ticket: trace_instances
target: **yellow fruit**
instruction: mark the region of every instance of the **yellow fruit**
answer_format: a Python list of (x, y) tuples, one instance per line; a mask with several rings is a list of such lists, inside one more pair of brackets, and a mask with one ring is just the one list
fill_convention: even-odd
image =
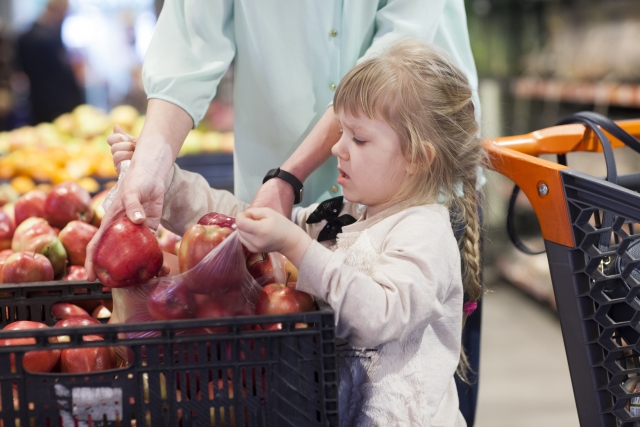
[(52, 186), (49, 184), (42, 183), (37, 185), (36, 185), (35, 189), (43, 192), (46, 194), (48, 194)]
[(9, 159), (4, 158), (0, 158), (0, 179), (9, 179), (15, 175), (15, 168), (11, 163)]
[(6, 184), (0, 184), (0, 207), (8, 204), (13, 203), (21, 196), (10, 184), (4, 183)]
[(54, 120), (53, 123), (57, 130), (60, 134), (64, 134), (71, 135), (73, 131), (75, 125), (75, 121), (73, 116), (69, 113), (65, 113)]
[(193, 155), (198, 154), (202, 151), (201, 148), (201, 143), (203, 135), (201, 131), (195, 130), (191, 130), (187, 136), (183, 144), (179, 153), (180, 156), (189, 155)]
[(100, 186), (98, 182), (94, 179), (90, 177), (85, 177), (78, 180), (77, 183), (86, 190), (90, 193), (95, 193), (99, 191), (100, 190)]
[(66, 169), (58, 169), (54, 174), (52, 177), (52, 183), (54, 184), (58, 184), (67, 181), (71, 181), (75, 180), (73, 178)]
[(74, 116), (75, 126), (73, 133), (76, 137), (84, 139), (89, 139), (97, 135), (103, 134), (105, 130), (109, 125), (109, 120), (105, 113), (101, 110), (87, 104), (76, 107), (71, 114)]
[(112, 127), (117, 124), (121, 126), (123, 130), (127, 132), (131, 132), (134, 126), (139, 115), (139, 113), (136, 108), (128, 105), (122, 105), (114, 108), (109, 115), (111, 128)]
[(136, 136), (140, 135), (141, 132), (144, 125), (145, 119), (145, 115), (140, 115), (135, 121), (132, 127), (130, 135)]
[(25, 176), (18, 176), (10, 180), (11, 186), (20, 194), (24, 194), (29, 191), (33, 190), (35, 188), (35, 184), (33, 180), (29, 177)]
[(112, 159), (107, 157), (104, 157), (97, 166), (95, 170), (96, 175), (103, 178), (109, 178), (118, 176), (115, 169)]
[(233, 153), (234, 149), (234, 136), (233, 132), (227, 132), (222, 134), (221, 144), (221, 148), (222, 152), (229, 153)]
[(221, 146), (222, 137), (221, 133), (217, 132), (208, 132), (202, 137), (201, 144), (202, 151), (212, 153), (221, 151), (222, 144)]

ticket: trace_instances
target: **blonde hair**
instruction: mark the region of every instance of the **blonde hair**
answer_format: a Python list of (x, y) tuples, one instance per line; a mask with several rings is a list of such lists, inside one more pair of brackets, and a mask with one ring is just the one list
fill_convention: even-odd
[[(371, 119), (383, 120), (391, 126), (399, 137), (403, 154), (413, 166), (415, 173), (409, 176), (396, 198), (398, 202), (404, 201), (413, 206), (442, 201), (452, 214), (452, 221), (465, 224), (465, 231), (458, 243), (461, 252), (463, 287), (469, 302), (477, 301), (482, 294), (480, 248), (480, 228), (478, 210), (479, 197), (476, 190), (477, 168), (486, 164), (486, 155), (478, 135), (479, 130), (472, 100), (472, 91), (465, 75), (440, 50), (417, 39), (404, 39), (397, 42), (379, 56), (364, 61), (352, 69), (343, 79), (334, 95), (334, 110), (356, 116), (362, 114)], [(467, 381), (468, 363), (463, 349), (458, 374), (463, 380)], [(463, 326), (467, 316), (463, 313)]]

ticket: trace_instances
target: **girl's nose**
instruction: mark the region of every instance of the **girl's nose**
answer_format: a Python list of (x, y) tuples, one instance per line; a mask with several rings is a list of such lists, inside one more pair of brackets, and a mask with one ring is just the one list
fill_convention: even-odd
[(344, 139), (344, 135), (342, 135), (338, 142), (334, 144), (331, 150), (332, 154), (337, 157), (344, 160), (348, 160), (348, 150), (346, 149), (346, 145)]

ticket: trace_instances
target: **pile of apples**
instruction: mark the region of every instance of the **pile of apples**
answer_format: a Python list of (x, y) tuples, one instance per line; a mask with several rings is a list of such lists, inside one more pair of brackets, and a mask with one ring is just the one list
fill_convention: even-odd
[(13, 204), (4, 205), (0, 211), (0, 283), (18, 283), (60, 280), (79, 280), (86, 279), (84, 264), (86, 257), (86, 246), (97, 231), (101, 217), (96, 211), (96, 205), (100, 204), (106, 193), (99, 194), (93, 199), (87, 191), (75, 182), (65, 182), (53, 186), (48, 193), (40, 190), (33, 190), (23, 195)]
[[(47, 192), (38, 189), (27, 192), (14, 203), (8, 203), (0, 207), (0, 283), (19, 283), (61, 280), (86, 280), (87, 274), (84, 265), (86, 258), (86, 246), (96, 233), (104, 215), (102, 204), (108, 194), (108, 190), (103, 191), (92, 197), (88, 191), (75, 182), (64, 182), (54, 186)], [(173, 254), (177, 253), (180, 237), (164, 229), (159, 229), (155, 236), (162, 250)]]
[[(85, 347), (30, 351), (25, 353), (22, 362), (23, 367), (29, 372), (44, 373), (51, 372), (74, 373), (84, 373), (102, 371), (124, 366), (125, 362), (118, 358), (115, 348), (110, 346), (101, 347)], [(52, 306), (52, 314), (54, 318), (60, 319), (52, 328), (60, 328), (82, 326), (100, 325), (101, 323), (97, 318), (104, 315), (105, 306), (101, 304), (93, 310), (92, 316), (80, 306), (68, 303), (57, 303)], [(45, 323), (31, 321), (16, 321), (4, 327), (4, 331), (26, 330), (33, 329), (45, 329), (49, 327)], [(16, 338), (0, 339), (0, 346), (9, 346), (35, 344), (37, 339), (24, 337), (25, 338)], [(103, 341), (103, 335), (94, 334), (83, 336), (83, 341)], [(62, 335), (50, 338), (50, 342), (70, 342), (70, 336)]]

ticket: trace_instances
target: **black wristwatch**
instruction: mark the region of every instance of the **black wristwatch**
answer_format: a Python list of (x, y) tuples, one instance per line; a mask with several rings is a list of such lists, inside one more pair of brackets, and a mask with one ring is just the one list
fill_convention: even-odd
[(294, 204), (297, 204), (301, 202), (303, 197), (303, 186), (302, 182), (298, 180), (295, 176), (279, 168), (269, 170), (263, 180), (263, 184), (267, 182), (268, 180), (276, 177), (281, 179), (287, 182), (293, 187), (295, 199), (294, 200)]

